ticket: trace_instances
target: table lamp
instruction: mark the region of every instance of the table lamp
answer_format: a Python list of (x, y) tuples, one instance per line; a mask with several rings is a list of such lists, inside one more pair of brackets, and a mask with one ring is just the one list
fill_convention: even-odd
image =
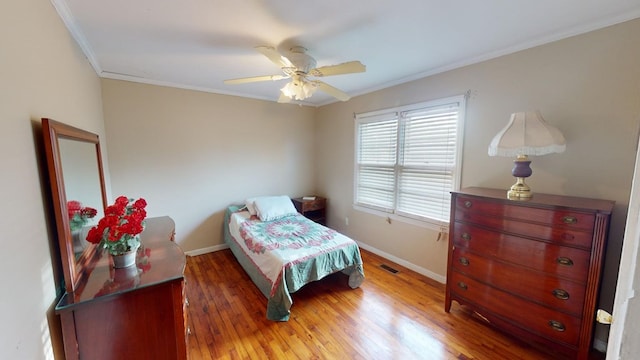
[(529, 155), (539, 156), (554, 153), (561, 153), (565, 151), (565, 138), (559, 130), (545, 122), (539, 111), (513, 113), (508, 124), (494, 137), (489, 146), (488, 151), (489, 156), (502, 156), (515, 157), (512, 174), (517, 180), (507, 193), (508, 199), (519, 200), (528, 200), (533, 196), (530, 187), (525, 183), (525, 179), (531, 175)]

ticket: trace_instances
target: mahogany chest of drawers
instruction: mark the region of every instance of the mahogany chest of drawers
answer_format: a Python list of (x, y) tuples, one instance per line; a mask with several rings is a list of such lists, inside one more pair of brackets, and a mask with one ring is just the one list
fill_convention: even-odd
[(560, 357), (587, 359), (591, 346), (598, 292), (610, 217), (614, 202), (610, 201), (540, 194), (527, 201), (507, 200), (506, 191), (480, 188), (468, 188), (452, 194), (445, 309), (449, 313), (453, 300), (469, 307), (492, 325)]
[(74, 292), (64, 294), (55, 309), (61, 320), (66, 360), (85, 359), (98, 360), (127, 359), (188, 360), (188, 349), (187, 304), (184, 271), (186, 264), (185, 254), (173, 240), (175, 227), (174, 220), (167, 216), (146, 219), (146, 228), (141, 234), (142, 247), (138, 251), (136, 265), (122, 269), (115, 269), (106, 253), (99, 258), (86, 277), (86, 283)]

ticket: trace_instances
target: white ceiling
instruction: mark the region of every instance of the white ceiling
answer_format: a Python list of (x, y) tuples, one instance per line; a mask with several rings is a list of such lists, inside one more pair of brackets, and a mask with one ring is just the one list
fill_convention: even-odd
[[(322, 80), (354, 96), (563, 38), (640, 17), (640, 0), (252, 0), (51, 0), (72, 34), (78, 42), (99, 76), (275, 101), (279, 98), (279, 89), (289, 80), (225, 86), (222, 80), (262, 75), (283, 74), (279, 68), (255, 50), (255, 46), (268, 45), (285, 51), (294, 45), (304, 46), (317, 61), (317, 67), (358, 60), (367, 66), (367, 72), (327, 77)], [(325, 94), (317, 92), (304, 103), (316, 106), (336, 101)]]

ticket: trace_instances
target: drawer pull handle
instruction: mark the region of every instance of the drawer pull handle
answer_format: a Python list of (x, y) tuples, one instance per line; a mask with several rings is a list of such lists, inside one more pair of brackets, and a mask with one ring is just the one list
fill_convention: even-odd
[(468, 266), (470, 262), (469, 261), (468, 259), (464, 257), (460, 257), (459, 260), (460, 263), (464, 266)]
[(564, 216), (562, 219), (562, 221), (566, 224), (575, 224), (579, 221), (578, 220), (576, 217), (572, 216)]
[(552, 329), (560, 332), (564, 332), (566, 329), (565, 325), (559, 321), (551, 320), (548, 323), (548, 324)]
[(470, 234), (465, 232), (465, 233), (462, 234), (461, 237), (463, 240), (468, 241), (471, 239), (471, 235)]
[(557, 263), (561, 265), (568, 266), (573, 266), (574, 263), (573, 262), (570, 258), (564, 257), (558, 257), (556, 260)]
[(560, 289), (554, 289), (552, 292), (553, 295), (557, 298), (563, 300), (568, 300), (569, 298), (569, 294), (566, 290)]
[(461, 281), (457, 283), (458, 287), (464, 290), (467, 290), (468, 288), (467, 284)]
[(471, 208), (472, 206), (472, 202), (468, 200), (464, 201), (464, 206), (467, 208)]

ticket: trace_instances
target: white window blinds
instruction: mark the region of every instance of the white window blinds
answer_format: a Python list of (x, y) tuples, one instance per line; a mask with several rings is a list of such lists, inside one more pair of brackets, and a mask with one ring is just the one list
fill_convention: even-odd
[(359, 175), (357, 198), (357, 203), (366, 204), (376, 209), (389, 212), (393, 210), (395, 202), (395, 166), (397, 157), (398, 123), (396, 112), (362, 118), (359, 127), (358, 136), (359, 150), (357, 154), (358, 158), (357, 162), (358, 166), (357, 171)]
[(450, 191), (457, 187), (460, 163), (458, 149), (460, 144), (464, 103), (464, 97), (460, 96), (381, 112), (356, 115), (356, 165), (355, 204), (390, 213), (422, 220), (434, 220), (439, 223), (448, 221), (450, 202)]

